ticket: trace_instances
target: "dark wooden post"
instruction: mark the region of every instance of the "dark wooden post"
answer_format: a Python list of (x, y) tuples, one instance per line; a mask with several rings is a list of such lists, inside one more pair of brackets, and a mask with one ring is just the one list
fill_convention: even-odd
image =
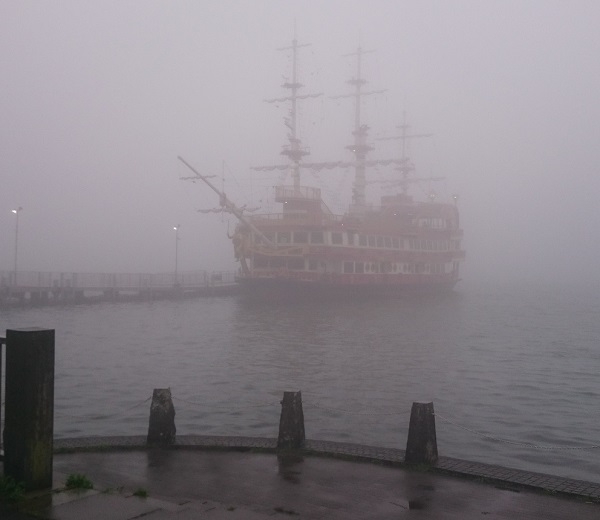
[(150, 412), (149, 425), (147, 440), (147, 444), (164, 446), (174, 444), (176, 439), (175, 414), (175, 409), (172, 400), (171, 390), (167, 389), (154, 389), (153, 394)]
[(55, 331), (50, 329), (30, 328), (28, 329), (7, 330), (6, 341), (6, 377), (4, 447), (5, 451), (4, 466), (4, 473), (19, 482), (23, 482), (26, 490), (37, 490), (52, 487), (53, 463), (53, 422), (54, 398)]
[(434, 409), (433, 403), (418, 403), (414, 402), (412, 406), (405, 458), (405, 463), (418, 464), (436, 464), (438, 457), (437, 442), (436, 435)]
[[(3, 376), (2, 366), (3, 362), (3, 347), (5, 344), (5, 337), (0, 337), (0, 449), (3, 445), (2, 432), (3, 432), (2, 427), (2, 414), (1, 412), (3, 400), (2, 398), (3, 388), (2, 386)], [(0, 452), (0, 461), (3, 458)]]
[(305, 439), (305, 432), (301, 392), (288, 392), (286, 391), (281, 402), (282, 407), (281, 411), (277, 449), (299, 449), (303, 447)]

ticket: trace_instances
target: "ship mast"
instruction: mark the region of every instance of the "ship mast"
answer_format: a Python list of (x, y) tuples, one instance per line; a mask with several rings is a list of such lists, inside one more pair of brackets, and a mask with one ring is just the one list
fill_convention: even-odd
[(288, 136), (289, 142), (289, 147), (284, 147), (282, 154), (288, 156), (291, 162), (291, 176), (293, 180), (294, 189), (298, 189), (300, 185), (300, 169), (299, 164), (302, 157), (309, 154), (307, 151), (302, 149), (300, 145), (300, 141), (297, 136), (297, 110), (298, 90), (303, 86), (297, 80), (297, 51), (299, 46), (296, 38), (294, 37), (291, 48), (292, 52), (292, 82), (283, 83), (283, 87), (291, 90), (291, 95), (289, 98), (291, 102), (291, 106), (289, 124), (290, 132)]
[(409, 134), (408, 131), (410, 128), (406, 121), (406, 111), (403, 111), (403, 124), (396, 127), (402, 132), (399, 136), (380, 138), (378, 140), (401, 140), (401, 152), (400, 165), (396, 168), (400, 173), (402, 177), (400, 181), (396, 185), (400, 185), (402, 189), (403, 195), (407, 196), (409, 183), (414, 182), (419, 182), (435, 180), (442, 180), (443, 177), (420, 178), (416, 179), (409, 179), (409, 174), (416, 169), (411, 160), (407, 156), (407, 142), (412, 139), (419, 138), (430, 137), (434, 134), (429, 133), (419, 134)]
[(402, 163), (397, 169), (402, 175), (401, 185), (403, 193), (406, 196), (408, 192), (408, 187), (409, 181), (408, 176), (415, 168), (413, 163), (408, 158), (406, 154), (407, 142), (410, 139), (428, 137), (430, 137), (434, 134), (409, 134), (407, 133), (410, 126), (406, 121), (406, 112), (403, 110), (403, 124), (398, 126), (401, 131), (401, 135), (395, 138), (401, 140), (401, 157)]
[[(289, 128), (288, 137), (289, 144), (284, 146), (281, 154), (286, 156), (290, 159), (289, 169), (295, 190), (300, 189), (300, 163), (303, 157), (309, 154), (308, 149), (301, 147), (301, 141), (297, 135), (297, 101), (311, 97), (317, 97), (323, 94), (314, 94), (300, 95), (298, 92), (304, 85), (298, 81), (297, 74), (297, 57), (299, 48), (308, 46), (311, 44), (298, 44), (294, 30), (294, 36), (291, 46), (289, 46), (278, 49), (283, 51), (288, 50), (292, 50), (292, 76), (291, 81), (287, 81), (281, 86), (290, 91), (290, 95), (282, 98), (268, 99), (264, 101), (271, 103), (290, 101), (289, 117), (284, 118), (285, 124)], [(260, 170), (266, 167), (256, 167), (252, 169)]]
[(354, 143), (346, 147), (355, 155), (354, 168), (355, 166), (355, 177), (353, 187), (352, 203), (350, 207), (350, 213), (363, 214), (366, 212), (366, 181), (367, 153), (373, 149), (367, 142), (368, 133), (369, 127), (361, 122), (361, 104), (363, 96), (382, 93), (386, 90), (379, 90), (367, 92), (363, 91), (363, 87), (367, 82), (362, 76), (362, 56), (373, 51), (368, 51), (359, 46), (356, 51), (344, 56), (356, 56), (356, 76), (346, 82), (354, 87), (354, 91), (352, 94), (337, 96), (333, 98), (353, 97), (355, 102), (355, 120), (354, 129), (352, 133), (354, 137)]

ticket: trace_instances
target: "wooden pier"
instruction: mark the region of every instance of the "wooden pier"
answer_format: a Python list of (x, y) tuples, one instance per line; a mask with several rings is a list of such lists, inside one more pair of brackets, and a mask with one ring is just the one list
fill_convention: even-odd
[(234, 272), (215, 271), (217, 272), (199, 271), (172, 273), (114, 273), (18, 272), (0, 271), (0, 307), (26, 305), (43, 305), (108, 301), (127, 301), (224, 295), (237, 293), (237, 285)]

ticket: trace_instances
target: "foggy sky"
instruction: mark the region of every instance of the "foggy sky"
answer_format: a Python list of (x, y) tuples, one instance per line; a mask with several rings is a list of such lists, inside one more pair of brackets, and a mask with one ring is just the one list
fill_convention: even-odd
[[(291, 43), (295, 19), (299, 42), (312, 44), (300, 51), (300, 77), (306, 92), (324, 92), (324, 97), (300, 103), (299, 132), (314, 161), (351, 160), (344, 147), (352, 142), (352, 102), (328, 97), (350, 92), (346, 82), (354, 73), (354, 63), (346, 56), (360, 46), (375, 52), (366, 55), (363, 67), (369, 90), (387, 89), (385, 94), (368, 97), (363, 105), (363, 119), (371, 128), (371, 141), (379, 150), (370, 157), (398, 156), (393, 144), (375, 138), (395, 135), (404, 110), (415, 131), (433, 133), (433, 138), (412, 143), (410, 151), (419, 175), (447, 178), (433, 187), (443, 201), (458, 192), (467, 258), (462, 277), (479, 278), (591, 281), (598, 283), (600, 211), (600, 64), (599, 3), (595, 1), (507, 0), (400, 1), (394, 0), (301, 2), (267, 1), (73, 1), (47, 2), (4, 0), (0, 4), (0, 270), (13, 267), (15, 218), (10, 209), (22, 206), (19, 223), (19, 266), (20, 270), (156, 272), (173, 270), (175, 242), (173, 226), (180, 223), (179, 269), (236, 269), (226, 232), (236, 224), (232, 218), (196, 213), (219, 203), (206, 187), (178, 180), (189, 173), (176, 159), (179, 154), (204, 173), (220, 175), (225, 161), (225, 190), (234, 201), (268, 210), (273, 200), (268, 188), (284, 180), (279, 174), (251, 173), (250, 166), (282, 163), (281, 145), (285, 144), (285, 108), (267, 104), (262, 100), (286, 95), (280, 87), (290, 71), (289, 53), (276, 50)], [(341, 212), (349, 196), (353, 173), (324, 171), (318, 177), (325, 182), (324, 197), (332, 209)], [(377, 185), (369, 185), (368, 200), (377, 202), (381, 193)], [(302, 183), (314, 184), (318, 178), (305, 172)]]

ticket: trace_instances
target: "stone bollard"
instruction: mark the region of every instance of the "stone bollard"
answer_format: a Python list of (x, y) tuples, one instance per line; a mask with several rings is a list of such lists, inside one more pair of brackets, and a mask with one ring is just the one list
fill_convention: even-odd
[(25, 490), (41, 490), (52, 486), (53, 466), (53, 428), (54, 394), (55, 332), (50, 329), (31, 328), (27, 329), (7, 330), (6, 341), (6, 386), (5, 390), (4, 461), (4, 474), (24, 484)]
[(285, 391), (281, 403), (282, 407), (281, 411), (277, 449), (299, 449), (303, 447), (305, 439), (305, 432), (301, 392), (289, 392)]
[(438, 457), (434, 410), (433, 403), (415, 403), (412, 405), (407, 444), (405, 455), (405, 462), (412, 464), (436, 464)]
[(175, 411), (172, 399), (170, 388), (165, 389), (154, 389), (150, 411), (149, 426), (147, 440), (147, 445), (158, 445), (165, 446), (174, 444), (176, 436), (175, 417)]

